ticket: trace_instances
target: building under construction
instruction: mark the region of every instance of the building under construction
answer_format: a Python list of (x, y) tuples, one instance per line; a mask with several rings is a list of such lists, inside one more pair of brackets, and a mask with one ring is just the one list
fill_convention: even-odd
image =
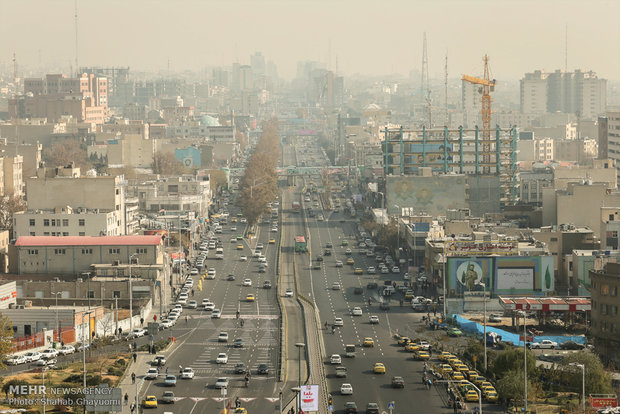
[[(517, 132), (516, 127), (504, 129), (498, 127), (483, 134), (481, 129), (466, 130), (462, 128), (451, 130), (447, 128), (412, 130), (400, 128), (396, 129), (384, 129), (385, 140), (383, 144), (384, 170), (386, 178), (402, 176), (447, 175), (464, 175), (467, 182), (465, 188), (469, 202), (486, 200), (500, 208), (516, 203), (518, 194), (517, 141)], [(488, 209), (481, 205), (478, 212), (492, 212), (497, 208), (492, 208), (490, 203)]]

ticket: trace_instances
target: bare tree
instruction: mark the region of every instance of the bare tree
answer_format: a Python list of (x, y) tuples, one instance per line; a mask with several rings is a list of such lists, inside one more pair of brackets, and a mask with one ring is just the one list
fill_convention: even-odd
[(10, 319), (6, 316), (0, 315), (0, 368), (5, 368), (4, 362), (6, 358), (13, 350), (13, 332), (12, 323)]
[(13, 237), (13, 215), (17, 212), (24, 211), (26, 208), (26, 204), (22, 197), (16, 196), (13, 194), (7, 194), (0, 197), (0, 229), (4, 229), (9, 230), (11, 239)]
[(44, 159), (53, 166), (65, 166), (72, 162), (74, 162), (77, 167), (84, 168), (90, 168), (91, 165), (87, 156), (86, 146), (75, 140), (68, 139), (63, 141), (55, 143), (52, 147), (45, 150), (44, 153)]
[(170, 175), (177, 175), (183, 173), (184, 168), (181, 162), (177, 160), (173, 153), (157, 151), (153, 154), (153, 158), (152, 169), (155, 174)]

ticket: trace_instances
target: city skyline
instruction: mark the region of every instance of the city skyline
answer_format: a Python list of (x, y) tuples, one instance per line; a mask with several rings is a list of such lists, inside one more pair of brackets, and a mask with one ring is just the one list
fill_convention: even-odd
[[(463, 3), (451, 1), (413, 3), (397, 0), (380, 4), (368, 1), (351, 2), (297, 1), (234, 2), (185, 0), (176, 8), (164, 0), (123, 2), (116, 0), (92, 4), (78, 1), (78, 66), (130, 66), (132, 70), (154, 72), (169, 69), (174, 72), (202, 70), (207, 67), (226, 66), (233, 62), (248, 64), (250, 55), (258, 51), (277, 65), (280, 76), (288, 80), (295, 76), (297, 62), (307, 60), (323, 62), (330, 69), (346, 75), (367, 75), (406, 74), (421, 67), (423, 32), (427, 34), (430, 78), (442, 77), (447, 52), (450, 78), (464, 73), (479, 74), (482, 69), (482, 56), (488, 53), (493, 77), (513, 81), (530, 71), (564, 69), (567, 37), (567, 70), (595, 71), (600, 77), (618, 81), (620, 70), (620, 49), (608, 47), (610, 41), (620, 38), (620, 27), (613, 21), (620, 12), (620, 3), (606, 0), (589, 1), (547, 1), (543, 3), (525, 0), (498, 3), (482, 0)], [(0, 44), (0, 65), (10, 68), (14, 52), (20, 68), (65, 67), (67, 73), (75, 64), (74, 0), (48, 2), (29, 0), (0, 4), (0, 14), (5, 17), (0, 36), (9, 40)], [(482, 22), (488, 26), (486, 32), (480, 29)]]

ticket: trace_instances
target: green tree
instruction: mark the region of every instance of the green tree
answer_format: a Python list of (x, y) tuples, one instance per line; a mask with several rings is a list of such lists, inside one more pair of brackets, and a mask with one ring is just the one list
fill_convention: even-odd
[[(507, 372), (523, 370), (524, 361), (523, 354), (523, 348), (513, 348), (498, 355), (493, 362), (492, 372), (493, 372), (496, 378), (503, 378)], [(529, 379), (537, 378), (537, 370), (535, 357), (532, 352), (527, 352), (527, 371)]]
[[(501, 398), (507, 401), (509, 400), (523, 402), (524, 392), (524, 382), (523, 369), (518, 370), (512, 370), (504, 372), (504, 376), (496, 382), (497, 390), (500, 397)], [(538, 389), (532, 381), (528, 370), (528, 400), (535, 398), (538, 393)]]
[(577, 390), (581, 391), (582, 387), (582, 372), (580, 367), (569, 365), (572, 363), (585, 365), (585, 387), (586, 395), (591, 394), (608, 394), (612, 392), (611, 381), (610, 375), (606, 373), (598, 356), (589, 352), (577, 352), (570, 354), (561, 360), (559, 366), (562, 371), (562, 382), (568, 384), (572, 390)]

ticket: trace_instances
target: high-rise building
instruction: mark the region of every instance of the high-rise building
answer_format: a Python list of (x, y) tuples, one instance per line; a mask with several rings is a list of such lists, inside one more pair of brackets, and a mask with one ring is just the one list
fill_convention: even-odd
[[(607, 111), (607, 123), (606, 144), (602, 145), (606, 147), (608, 158), (616, 160), (616, 166), (620, 161), (620, 111)], [(606, 138), (599, 135), (599, 140)]]
[(558, 112), (576, 114), (583, 119), (593, 119), (606, 111), (606, 89), (607, 81), (597, 77), (595, 72), (590, 71), (586, 72), (578, 70), (567, 72), (557, 70), (552, 73), (541, 71), (526, 74), (520, 83), (521, 105), (521, 113), (554, 113)]

